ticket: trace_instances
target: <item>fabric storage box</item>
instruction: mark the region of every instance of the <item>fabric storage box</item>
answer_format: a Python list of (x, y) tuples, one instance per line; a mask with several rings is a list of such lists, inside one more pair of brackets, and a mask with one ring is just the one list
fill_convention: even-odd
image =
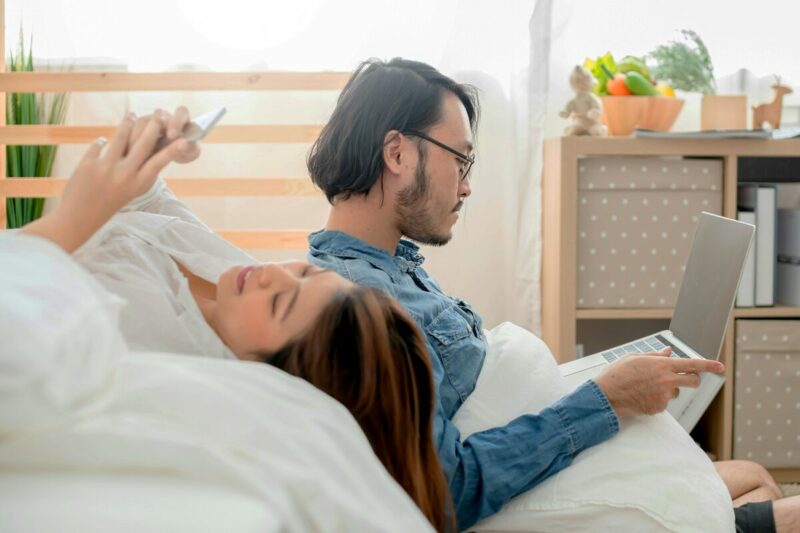
[(647, 157), (592, 157), (579, 160), (578, 181), (577, 308), (602, 308), (673, 307), (676, 299), (700, 211), (720, 214), (722, 207), (722, 161), (718, 159), (690, 159)]
[(735, 377), (734, 394), (734, 432), (733, 455), (735, 459), (753, 460), (768, 468), (800, 468), (800, 320), (740, 320), (736, 321)]

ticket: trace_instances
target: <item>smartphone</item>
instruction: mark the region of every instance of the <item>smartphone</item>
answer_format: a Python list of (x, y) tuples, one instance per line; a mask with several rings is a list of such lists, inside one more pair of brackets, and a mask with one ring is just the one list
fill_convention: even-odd
[[(186, 124), (180, 136), (191, 142), (198, 142), (206, 136), (226, 113), (226, 107), (221, 107), (196, 117)], [(159, 151), (176, 139), (168, 139), (165, 134), (158, 140), (154, 149), (154, 153)]]

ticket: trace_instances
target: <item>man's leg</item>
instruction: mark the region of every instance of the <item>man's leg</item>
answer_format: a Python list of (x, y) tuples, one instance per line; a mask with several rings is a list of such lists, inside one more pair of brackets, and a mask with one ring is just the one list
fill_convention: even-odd
[(784, 498), (773, 502), (773, 509), (777, 533), (787, 533), (800, 531), (800, 495)]
[(714, 463), (715, 468), (729, 490), (734, 506), (739, 506), (747, 503), (780, 499), (783, 495), (780, 489), (766, 469), (760, 465), (751, 461), (734, 460), (730, 461), (722, 461)]

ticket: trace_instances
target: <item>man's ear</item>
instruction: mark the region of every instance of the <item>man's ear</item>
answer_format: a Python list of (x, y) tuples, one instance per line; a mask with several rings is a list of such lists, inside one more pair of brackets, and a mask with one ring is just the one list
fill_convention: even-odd
[(402, 167), (402, 151), (404, 138), (400, 132), (396, 130), (391, 130), (384, 136), (383, 153), (384, 165), (386, 169), (393, 174), (400, 174)]

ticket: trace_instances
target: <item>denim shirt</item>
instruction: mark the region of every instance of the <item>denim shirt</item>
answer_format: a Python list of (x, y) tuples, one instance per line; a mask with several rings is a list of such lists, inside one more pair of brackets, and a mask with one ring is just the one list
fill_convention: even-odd
[(309, 261), (321, 267), (333, 270), (352, 282), (381, 289), (398, 300), (423, 332), (430, 355), (437, 395), (434, 422), (434, 440), (442, 467), (449, 483), (457, 514), (459, 528), (463, 529), (496, 512), (513, 497), (531, 488), (567, 466), (580, 451), (608, 439), (619, 430), (619, 422), (605, 395), (594, 381), (588, 381), (571, 393), (535, 415), (523, 415), (504, 426), (475, 433), (462, 442), (459, 432), (452, 422), (454, 414), (474, 389), (486, 354), (486, 343), (479, 315), (463, 300), (446, 295), (421, 266), (424, 260), (415, 244), (401, 239), (394, 255), (341, 232), (322, 230), (309, 235)]

